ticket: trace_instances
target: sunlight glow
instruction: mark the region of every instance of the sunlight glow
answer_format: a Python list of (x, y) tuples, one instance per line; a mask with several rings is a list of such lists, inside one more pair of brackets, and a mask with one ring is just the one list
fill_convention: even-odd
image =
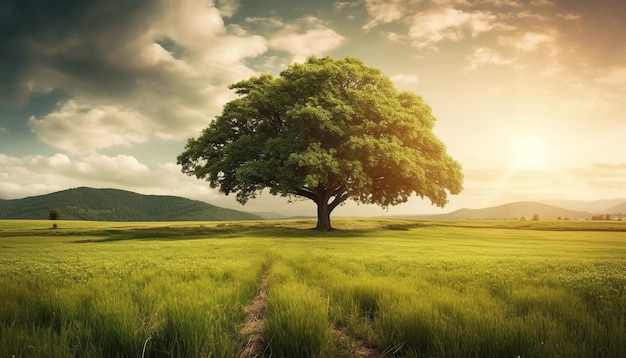
[(529, 135), (527, 136), (523, 136), (513, 140), (511, 144), (511, 151), (510, 153), (513, 170), (544, 170), (549, 168), (549, 161), (550, 153), (549, 146), (541, 137)]

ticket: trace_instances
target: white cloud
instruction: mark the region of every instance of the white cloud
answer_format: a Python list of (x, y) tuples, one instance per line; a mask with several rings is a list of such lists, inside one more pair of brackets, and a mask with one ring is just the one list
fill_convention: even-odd
[[(568, 108), (605, 110), (609, 108), (616, 108), (626, 98), (623, 89), (626, 84), (626, 69), (622, 66), (603, 67), (593, 65), (585, 49), (581, 47), (578, 39), (572, 39), (565, 29), (554, 24), (550, 24), (546, 22), (533, 31), (518, 31), (499, 37), (497, 42), (505, 51), (509, 49), (515, 55), (512, 59), (516, 68), (526, 68), (533, 69), (551, 86), (558, 89), (559, 94), (552, 103), (552, 107)], [(552, 21), (572, 21), (568, 19), (561, 20), (557, 17)]]
[(202, 48), (206, 44), (208, 40), (225, 32), (224, 24), (219, 9), (212, 6), (206, 6), (206, 3), (201, 1), (179, 1), (175, 2), (167, 2), (159, 10), (148, 36), (153, 38), (166, 37), (188, 49), (197, 50)]
[(580, 20), (581, 16), (576, 14), (568, 13), (566, 14), (558, 14), (557, 16), (565, 20), (572, 21), (576, 21)]
[(543, 14), (537, 12), (526, 10), (525, 11), (521, 11), (516, 13), (516, 17), (519, 19), (525, 20), (542, 21), (540, 22), (548, 21), (549, 17)]
[[(21, 160), (18, 158), (10, 156), (0, 153), (0, 166), (4, 168), (7, 168), (15, 166), (20, 164)], [(0, 172), (1, 174), (8, 175), (8, 173), (5, 169), (5, 171)]]
[(553, 0), (532, 0), (531, 3), (532, 6), (539, 7), (554, 7), (556, 6)]
[(468, 56), (468, 66), (464, 69), (469, 70), (474, 70), (482, 66), (493, 64), (498, 65), (510, 65), (514, 63), (512, 60), (503, 58), (500, 53), (493, 49), (485, 47), (481, 47), (474, 50), (472, 54)]
[(217, 7), (219, 10), (221, 15), (225, 17), (232, 17), (237, 11), (240, 7), (240, 1), (238, 0), (217, 0)]
[(93, 173), (97, 172), (101, 174), (100, 178), (107, 177), (116, 179), (123, 177), (123, 178), (144, 177), (145, 181), (145, 175), (149, 173), (149, 169), (146, 165), (142, 164), (134, 157), (126, 155), (118, 155), (114, 157), (98, 154), (92, 154), (80, 159), (80, 162), (85, 173)]
[[(202, 55), (202, 60), (208, 67), (216, 63), (228, 65), (235, 65), (244, 59), (258, 56), (264, 53), (267, 49), (266, 41), (263, 37), (254, 35), (245, 37), (229, 35), (221, 37), (215, 41), (210, 51), (205, 51)], [(244, 72), (251, 71), (241, 65)]]
[(164, 70), (168, 70), (172, 72), (187, 76), (193, 76), (197, 74), (192, 67), (192, 66), (184, 61), (176, 58), (168, 51), (163, 48), (159, 43), (146, 43), (142, 50), (139, 51), (139, 56), (144, 62), (139, 64), (140, 66), (151, 67), (159, 67)]
[(50, 145), (73, 153), (77, 153), (116, 146), (129, 146), (135, 143), (141, 143), (147, 140), (150, 130), (149, 120), (136, 111), (129, 109), (122, 109), (114, 106), (106, 105), (80, 104), (79, 100), (70, 100), (55, 111), (40, 119), (30, 118), (28, 123), (33, 131), (42, 140)]
[(311, 16), (307, 16), (298, 19), (291, 23), (286, 24), (285, 27), (272, 36), (269, 42), (270, 47), (290, 53), (293, 57), (293, 61), (297, 62), (301, 62), (310, 56), (321, 56), (326, 54), (343, 43), (345, 38), (326, 26), (320, 19)]
[[(413, 46), (422, 49), (437, 49), (437, 44), (442, 41), (458, 41), (468, 37), (475, 37), (482, 33), (488, 32), (498, 28), (507, 28), (504, 24), (498, 23), (496, 16), (489, 11), (481, 10), (468, 10), (466, 1), (454, 1), (448, 0), (429, 3), (417, 1), (410, 1), (396, 0), (392, 1), (374, 0), (365, 0), (365, 7), (371, 19), (363, 27), (366, 31), (379, 25), (395, 22), (403, 22), (408, 28), (407, 35)], [(394, 41), (401, 37), (396, 34), (390, 39)]]
[(501, 8), (504, 7), (519, 8), (523, 6), (524, 5), (520, 4), (517, 0), (482, 0), (483, 3), (489, 4), (493, 6)]
[(335, 9), (339, 11), (346, 9), (352, 9), (357, 7), (360, 5), (359, 1), (351, 1), (353, 2), (347, 1), (343, 2), (341, 1), (337, 1), (339, 2), (335, 2), (333, 6), (334, 8)]
[(67, 163), (63, 163), (60, 169), (58, 163), (63, 154), (57, 154), (51, 157), (46, 157), (38, 155), (19, 158), (0, 154), (0, 166), (2, 169), (0, 172), (0, 198), (5, 199), (12, 199), (35, 195), (43, 194), (60, 189), (59, 185), (71, 185), (75, 182), (73, 178), (69, 178), (60, 173), (67, 170)]
[(70, 158), (66, 155), (65, 154), (57, 153), (48, 159), (48, 162), (51, 167), (61, 167), (70, 164), (71, 162)]
[(255, 24), (260, 26), (273, 28), (277, 27), (281, 27), (284, 26), (284, 22), (280, 19), (276, 17), (246, 17), (244, 21), (249, 24)]
[(554, 35), (546, 33), (527, 32), (519, 36), (506, 40), (501, 38), (503, 42), (511, 44), (516, 50), (523, 52), (536, 52), (541, 48), (545, 48), (553, 45), (556, 41)]
[(419, 76), (413, 73), (407, 74), (400, 73), (395, 75), (390, 76), (390, 79), (399, 87), (414, 85), (418, 83), (419, 81)]
[(364, 29), (370, 29), (379, 25), (389, 23), (403, 19), (406, 15), (408, 10), (414, 5), (415, 1), (397, 0), (365, 0), (366, 9), (370, 17), (370, 21), (363, 26)]
[(452, 8), (442, 8), (427, 12), (414, 14), (409, 20), (409, 30), (408, 34), (414, 46), (421, 48), (428, 48), (443, 40), (458, 41), (468, 36), (474, 37), (481, 33), (489, 31), (494, 28), (496, 17), (488, 12), (467, 12)]
[(387, 32), (383, 33), (385, 38), (387, 38), (390, 42), (399, 43), (403, 40), (403, 36), (398, 34), (394, 32)]

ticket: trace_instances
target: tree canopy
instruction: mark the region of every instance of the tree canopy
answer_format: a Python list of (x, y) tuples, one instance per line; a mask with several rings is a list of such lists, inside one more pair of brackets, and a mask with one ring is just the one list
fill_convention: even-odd
[(448, 194), (458, 194), (462, 189), (461, 166), (446, 153), (446, 147), (432, 132), (435, 122), (430, 108), (421, 97), (409, 92), (396, 90), (389, 78), (355, 58), (336, 59), (311, 57), (303, 64), (292, 64), (277, 76), (263, 75), (238, 82), (230, 86), (239, 96), (225, 105), (221, 114), (196, 138), (189, 139), (184, 152), (177, 157), (183, 172), (208, 181), (211, 186), (226, 194), (235, 193), (238, 201), (243, 204), (267, 187), (272, 195), (304, 197), (314, 201), (318, 208), (318, 230), (330, 230), (330, 214), (339, 205), (349, 199), (362, 203), (386, 207), (406, 202), (412, 194), (429, 198), (434, 205), (443, 207), (448, 201)]

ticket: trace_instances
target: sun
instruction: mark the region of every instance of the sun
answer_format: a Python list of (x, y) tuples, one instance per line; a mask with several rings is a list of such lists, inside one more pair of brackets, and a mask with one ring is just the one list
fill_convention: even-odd
[(550, 150), (548, 145), (540, 136), (523, 136), (513, 139), (511, 143), (511, 161), (515, 170), (538, 170), (547, 169), (549, 165)]

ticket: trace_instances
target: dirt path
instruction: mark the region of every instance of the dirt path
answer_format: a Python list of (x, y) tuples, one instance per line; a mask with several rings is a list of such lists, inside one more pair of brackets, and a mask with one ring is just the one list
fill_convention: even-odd
[(238, 357), (241, 358), (255, 358), (262, 357), (265, 346), (263, 335), (266, 317), (267, 303), (267, 286), (269, 274), (269, 270), (264, 273), (264, 274), (259, 285), (259, 293), (252, 302), (252, 303), (244, 308), (247, 315), (247, 317), (243, 327), (240, 332), (242, 335), (249, 336), (249, 338), (246, 344), (243, 348)]
[(338, 349), (347, 357), (362, 358), (376, 358), (383, 357), (381, 353), (370, 345), (366, 340), (351, 335), (345, 328), (334, 326), (331, 328), (331, 332), (337, 344)]
[[(259, 285), (259, 293), (250, 304), (243, 309), (247, 315), (246, 320), (240, 332), (243, 335), (249, 337), (247, 342), (238, 355), (239, 358), (259, 358), (263, 356), (265, 345), (263, 333), (266, 319), (267, 301), (267, 290), (269, 270), (264, 273)], [(348, 357), (359, 358), (377, 358), (383, 356), (365, 340), (351, 335), (345, 328), (336, 326), (330, 326), (331, 333), (338, 347), (339, 351)]]

